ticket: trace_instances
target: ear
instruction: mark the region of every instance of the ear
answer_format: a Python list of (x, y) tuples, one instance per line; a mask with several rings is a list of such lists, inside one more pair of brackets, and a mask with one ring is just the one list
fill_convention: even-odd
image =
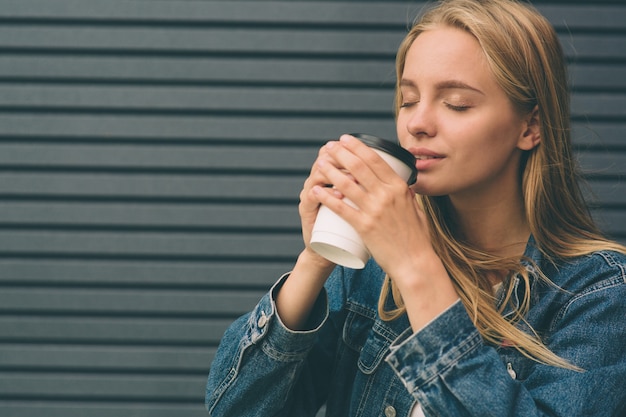
[(539, 117), (538, 106), (535, 106), (531, 113), (527, 115), (525, 121), (524, 130), (518, 141), (518, 148), (522, 150), (530, 150), (536, 147), (540, 143), (541, 139), (540, 119)]

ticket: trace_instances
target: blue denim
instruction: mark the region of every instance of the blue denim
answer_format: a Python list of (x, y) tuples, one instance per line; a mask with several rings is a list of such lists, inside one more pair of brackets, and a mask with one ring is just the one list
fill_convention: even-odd
[[(532, 305), (526, 319), (553, 352), (585, 370), (581, 372), (544, 365), (527, 358), (510, 346), (491, 346), (481, 338), (460, 300), (415, 334), (405, 316), (390, 322), (382, 321), (377, 314), (377, 303), (384, 273), (373, 260), (361, 271), (336, 267), (316, 303), (306, 331), (292, 332), (282, 324), (276, 313), (274, 297), (284, 277), (263, 297), (253, 311), (234, 322), (224, 335), (210, 371), (206, 393), (206, 405), (212, 417), (284, 416), (289, 417), (312, 417), (325, 402), (328, 417), (408, 416), (415, 403), (420, 402), (426, 416), (564, 416), (626, 416), (626, 256), (612, 252), (601, 252), (556, 264), (545, 261), (530, 239), (525, 253), (560, 289), (538, 280), (533, 263), (526, 264), (533, 278), (529, 289), (515, 277), (513, 303), (502, 314), (513, 308), (526, 291), (530, 291)], [(498, 297), (501, 305), (504, 294), (502, 290)]]

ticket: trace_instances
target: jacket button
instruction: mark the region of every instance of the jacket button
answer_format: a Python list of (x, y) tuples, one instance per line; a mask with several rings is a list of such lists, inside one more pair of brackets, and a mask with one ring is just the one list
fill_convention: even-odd
[(516, 379), (516, 375), (517, 376), (515, 371), (513, 368), (511, 363), (507, 363), (507, 371), (511, 377), (512, 379)]
[(259, 319), (258, 320), (257, 324), (259, 328), (264, 328), (267, 323), (268, 319), (268, 318), (263, 311)]
[(396, 415), (396, 411), (394, 407), (392, 406), (387, 406), (385, 409), (385, 416), (388, 417), (395, 417)]

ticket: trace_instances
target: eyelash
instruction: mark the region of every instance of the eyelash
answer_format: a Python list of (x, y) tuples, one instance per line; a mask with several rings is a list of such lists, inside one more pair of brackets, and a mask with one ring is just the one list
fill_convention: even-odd
[[(468, 110), (472, 107), (471, 106), (463, 105), (454, 105), (447, 103), (445, 103), (446, 107), (447, 107), (452, 110), (458, 112), (463, 112)], [(405, 102), (400, 105), (400, 108), (408, 108), (420, 102)]]
[(462, 112), (466, 111), (470, 109), (470, 106), (464, 105), (459, 105), (459, 106), (446, 103), (446, 106), (453, 111)]

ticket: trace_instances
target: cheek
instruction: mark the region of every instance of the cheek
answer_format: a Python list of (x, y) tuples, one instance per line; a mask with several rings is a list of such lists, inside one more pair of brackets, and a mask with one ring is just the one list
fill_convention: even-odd
[(461, 126), (459, 125), (455, 126), (455, 132), (449, 132), (462, 139), (455, 142), (467, 152), (475, 153), (480, 152), (484, 158), (489, 158), (490, 155), (511, 151), (516, 148), (518, 137), (517, 122), (513, 120), (504, 111), (503, 114), (492, 115), (483, 119), (475, 119), (468, 122)]

